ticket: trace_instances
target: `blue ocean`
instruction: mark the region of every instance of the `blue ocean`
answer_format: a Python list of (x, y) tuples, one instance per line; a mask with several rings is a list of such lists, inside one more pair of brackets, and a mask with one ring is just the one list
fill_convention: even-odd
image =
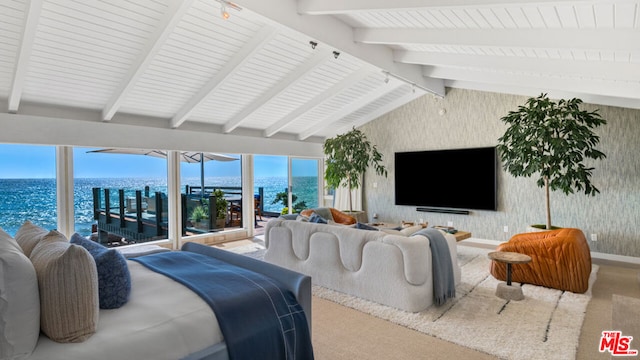
[[(53, 230), (57, 227), (56, 196), (56, 179), (0, 179), (0, 227), (9, 234), (13, 236), (26, 219), (38, 225)], [(158, 191), (166, 193), (167, 189), (166, 179), (124, 178), (76, 178), (74, 182), (75, 222), (75, 231), (86, 236), (91, 234), (91, 228), (94, 223), (93, 216), (93, 203), (92, 188), (111, 188), (112, 199), (111, 203), (113, 207), (118, 201), (118, 189), (125, 189), (125, 197), (134, 197), (136, 190), (143, 190), (148, 185), (151, 193)], [(277, 194), (286, 190), (288, 185), (286, 177), (259, 177), (254, 180), (254, 193), (258, 195), (258, 188), (263, 187), (265, 201), (263, 206), (265, 212), (273, 212), (280, 213), (284, 205), (280, 202), (272, 204)], [(294, 193), (298, 197), (298, 201), (305, 201), (308, 208), (317, 206), (317, 177), (292, 177)], [(205, 179), (205, 186), (236, 187), (241, 187), (241, 177), (212, 177)], [(200, 186), (200, 178), (184, 178), (182, 184), (183, 190), (187, 185), (194, 186)]]

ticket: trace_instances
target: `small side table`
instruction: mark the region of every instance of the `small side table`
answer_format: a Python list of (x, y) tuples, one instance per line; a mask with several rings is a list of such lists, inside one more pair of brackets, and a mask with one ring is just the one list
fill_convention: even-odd
[(533, 259), (529, 256), (521, 253), (498, 251), (488, 253), (489, 259), (506, 264), (506, 283), (499, 283), (495, 295), (506, 300), (520, 300), (525, 299), (520, 286), (512, 286), (511, 276), (512, 264), (524, 264), (529, 262)]

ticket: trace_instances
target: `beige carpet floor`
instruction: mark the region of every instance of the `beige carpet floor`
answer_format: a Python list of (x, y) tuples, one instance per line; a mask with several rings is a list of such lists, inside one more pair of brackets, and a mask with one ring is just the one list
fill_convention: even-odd
[[(363, 313), (314, 296), (312, 305), (313, 333), (313, 343), (316, 360), (343, 360), (374, 359), (378, 360), (417, 359), (498, 359), (495, 357), (450, 343)], [(599, 353), (598, 348), (602, 331), (611, 330), (612, 295), (616, 294), (640, 298), (640, 285), (638, 279), (640, 268), (622, 266), (615, 264), (593, 261), (601, 266), (592, 290), (592, 298), (588, 305), (581, 333), (576, 359), (580, 360), (601, 359), (611, 359), (610, 353)], [(640, 349), (640, 339), (631, 342), (632, 348)], [(548, 359), (554, 359), (553, 354), (549, 354)], [(246, 245), (246, 241), (237, 245)]]

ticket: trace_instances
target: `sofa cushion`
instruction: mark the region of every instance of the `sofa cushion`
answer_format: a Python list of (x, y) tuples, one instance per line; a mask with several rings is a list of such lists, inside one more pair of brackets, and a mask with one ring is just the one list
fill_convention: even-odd
[(52, 230), (48, 235), (43, 238), (33, 250), (30, 258), (37, 274), (40, 296), (40, 305), (41, 313), (40, 324), (42, 332), (54, 341), (63, 343), (70, 342), (81, 342), (90, 337), (97, 329), (99, 310), (98, 283), (96, 264), (90, 253), (83, 247), (69, 243), (63, 235)]
[(40, 302), (36, 272), (30, 260), (23, 254), (23, 250), (12, 237), (0, 228), (0, 359), (17, 359), (28, 358), (36, 346), (40, 332)]
[[(114, 249), (110, 249), (98, 243), (88, 239), (76, 233), (71, 236), (70, 242), (79, 245), (88, 250), (94, 259), (96, 264), (98, 279), (99, 303), (100, 308), (107, 309), (113, 309), (121, 307), (128, 301), (131, 290), (131, 279), (127, 263), (125, 257), (119, 252)], [(169, 249), (162, 248), (164, 251)]]
[(19, 244), (23, 251), (25, 256), (30, 257), (31, 253), (35, 247), (50, 231), (43, 228), (32, 223), (32, 222), (28, 220), (17, 230), (15, 237), (16, 242)]

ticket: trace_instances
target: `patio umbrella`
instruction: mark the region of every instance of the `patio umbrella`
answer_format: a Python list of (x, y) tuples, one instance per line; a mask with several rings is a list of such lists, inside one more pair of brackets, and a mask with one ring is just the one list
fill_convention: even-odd
[[(201, 194), (204, 194), (204, 162), (213, 160), (220, 161), (236, 161), (238, 158), (216, 153), (182, 151), (180, 154), (180, 161), (188, 163), (201, 163)], [(163, 150), (132, 149), (123, 148), (107, 148), (95, 150), (87, 151), (87, 153), (100, 153), (123, 154), (144, 155), (161, 158), (167, 158), (167, 151)]]

